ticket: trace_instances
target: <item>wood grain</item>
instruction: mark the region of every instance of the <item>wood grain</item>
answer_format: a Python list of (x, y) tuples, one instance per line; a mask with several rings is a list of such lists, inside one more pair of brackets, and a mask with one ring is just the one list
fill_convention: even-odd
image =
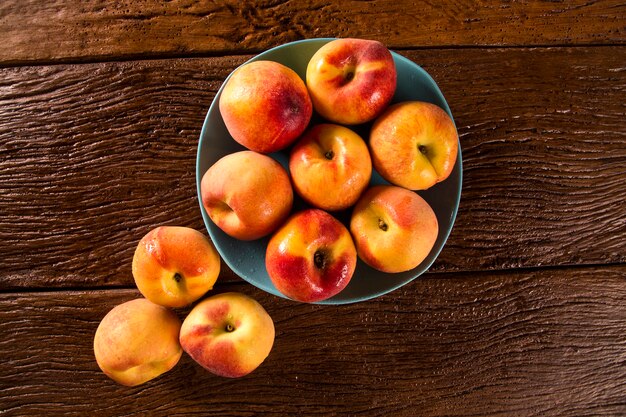
[[(204, 230), (198, 207), (194, 175), (197, 140), (206, 111), (223, 78), (247, 57), (219, 58), (6, 68), (0, 72), (0, 288), (132, 286), (130, 263), (136, 243), (150, 229), (161, 224), (179, 224)], [(471, 271), (554, 265), (622, 263), (626, 261), (626, 184), (624, 167), (626, 163), (626, 70), (623, 59), (625, 47), (449, 50), (403, 52), (435, 76), (452, 109), (461, 137), (464, 160), (464, 182), (460, 210), (453, 232), (432, 271)], [(236, 279), (226, 268), (221, 280)]]
[(199, 228), (203, 227), (195, 192), (195, 156), (200, 127), (211, 100), (224, 78), (242, 60), (226, 58), (204, 61), (141, 62), (104, 65), (32, 67), (5, 69), (0, 84), (0, 152), (2, 188), (0, 192), (1, 217), (0, 236), (8, 239), (2, 248), (1, 271), (3, 286), (53, 286), (115, 285), (132, 283), (130, 264), (134, 248), (141, 237), (158, 224), (172, 224)]
[(437, 59), (424, 53), (406, 52), (407, 56), (425, 67), (439, 83), (455, 117), (464, 156), (464, 180), (461, 204), (454, 231), (434, 270), (475, 270), (554, 265), (626, 262), (626, 111), (626, 67), (623, 60), (604, 59), (613, 54), (625, 55), (625, 48), (592, 48), (532, 49), (515, 51), (495, 50), (474, 52), (468, 62), (463, 51), (437, 52)]
[(621, 0), (592, 0), (523, 2), (479, 1), (415, 2), (391, 0), (363, 1), (287, 1), (283, 0), (243, 1), (226, 0), (197, 2), (178, 0), (165, 2), (141, 1), (104, 2), (99, 0), (69, 1), (7, 0), (0, 3), (0, 33), (4, 34), (0, 47), (0, 64), (70, 60), (76, 61), (147, 57), (176, 57), (203, 54), (222, 54), (260, 51), (285, 42), (312, 37), (356, 37), (377, 39), (394, 48), (449, 46), (624, 44), (626, 40), (626, 7)]
[(248, 285), (230, 284), (221, 287), (219, 291), (241, 291), (257, 298), (275, 320), (277, 335), (273, 351), (263, 365), (250, 375), (236, 381), (210, 375), (185, 355), (173, 371), (140, 387), (127, 388), (116, 385), (100, 372), (93, 356), (92, 340), (99, 321), (113, 306), (138, 296), (133, 290), (16, 293), (0, 295), (0, 413), (6, 416), (39, 416), (43, 415), (156, 416), (207, 415), (233, 416), (264, 415), (274, 416), (297, 415), (325, 416), (352, 415), (383, 416), (456, 415), (577, 416), (624, 415), (626, 408), (626, 267), (549, 269), (512, 273), (458, 274), (430, 274), (393, 293), (373, 301), (340, 307), (298, 304), (271, 296)]

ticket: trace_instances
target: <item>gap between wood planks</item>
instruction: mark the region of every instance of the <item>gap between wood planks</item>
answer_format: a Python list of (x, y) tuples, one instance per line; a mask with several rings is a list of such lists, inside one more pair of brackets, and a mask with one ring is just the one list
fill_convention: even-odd
[[(606, 263), (604, 264), (579, 264), (557, 265), (538, 266), (493, 270), (438, 271), (428, 272), (415, 278), (414, 280), (421, 278), (439, 278), (449, 280), (457, 279), (461, 275), (473, 275), (477, 278), (488, 278), (495, 275), (513, 275), (541, 271), (565, 271), (588, 270), (596, 268), (601, 268), (606, 269), (624, 267), (626, 263)], [(40, 287), (0, 289), (0, 295), (5, 294), (53, 293), (86, 291), (90, 292), (105, 291), (137, 290), (137, 287), (133, 285), (100, 285), (97, 286)], [(254, 285), (239, 277), (239, 281), (232, 281), (220, 282), (219, 277), (213, 289), (213, 290), (235, 285)]]
[[(32, 67), (66, 65), (78, 65), (131, 62), (185, 59), (194, 59), (228, 57), (251, 57), (272, 48), (258, 50), (254, 49), (248, 50), (229, 50), (217, 52), (204, 52), (179, 54), (175, 53), (162, 53), (134, 54), (114, 56), (86, 56), (82, 58), (64, 58), (45, 60), (0, 61), (0, 69), (7, 68)], [(404, 47), (397, 47), (389, 46), (390, 50), (398, 52), (432, 50), (457, 50), (480, 49), (524, 50), (539, 49), (570, 49), (626, 47), (626, 44), (614, 43), (586, 43), (584, 44), (548, 44), (526, 45), (499, 45), (495, 44), (467, 45), (431, 45)]]

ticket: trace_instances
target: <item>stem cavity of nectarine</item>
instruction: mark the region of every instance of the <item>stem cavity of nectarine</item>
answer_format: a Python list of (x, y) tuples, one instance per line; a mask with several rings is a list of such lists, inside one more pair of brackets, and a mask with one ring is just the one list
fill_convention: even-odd
[(321, 250), (317, 250), (314, 254), (314, 262), (315, 266), (319, 269), (324, 269), (326, 265), (327, 261), (327, 257), (325, 253)]
[(384, 220), (379, 218), (378, 221), (378, 226), (381, 230), (386, 231), (388, 230), (388, 226)]
[(223, 201), (219, 201), (217, 204), (222, 211), (225, 212), (232, 212), (233, 210), (232, 208), (227, 202)]
[(173, 277), (176, 282), (179, 283), (182, 281), (183, 277), (180, 273), (179, 274), (178, 272), (174, 274), (174, 277)]

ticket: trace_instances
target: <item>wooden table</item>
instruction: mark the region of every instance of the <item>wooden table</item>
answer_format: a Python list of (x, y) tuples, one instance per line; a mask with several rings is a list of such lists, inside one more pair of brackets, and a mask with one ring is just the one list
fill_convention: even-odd
[[(374, 1), (138, 2), (4, 0), (0, 10), (0, 416), (254, 416), (569, 415), (626, 415), (626, 4), (622, 1)], [(274, 319), (277, 331), (275, 347), (260, 369), (237, 381), (210, 375), (185, 355), (170, 373), (137, 388), (120, 387), (99, 371), (91, 347), (98, 322), (114, 305), (138, 297), (131, 273), (131, 259), (138, 240), (156, 225), (175, 224), (204, 230), (195, 189), (195, 155), (204, 115), (226, 75), (253, 54), (285, 42), (313, 37), (356, 37), (376, 39), (425, 68), (439, 84), (456, 119), (464, 158), (464, 181), (459, 213), (449, 241), (429, 273), (398, 290), (372, 301), (337, 307), (298, 304), (262, 292), (224, 269), (215, 291), (235, 290), (260, 300)]]

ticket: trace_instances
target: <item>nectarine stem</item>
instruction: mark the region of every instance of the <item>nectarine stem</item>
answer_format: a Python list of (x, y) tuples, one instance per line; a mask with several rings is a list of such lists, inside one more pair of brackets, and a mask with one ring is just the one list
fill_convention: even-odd
[(378, 224), (379, 228), (384, 231), (387, 231), (388, 229), (388, 225), (381, 219), (379, 219)]
[(225, 330), (227, 332), (233, 332), (235, 330), (234, 325), (233, 327), (230, 323), (226, 325)]
[(331, 160), (334, 156), (334, 152), (332, 150), (328, 150), (324, 155), (325, 155), (326, 159)]

